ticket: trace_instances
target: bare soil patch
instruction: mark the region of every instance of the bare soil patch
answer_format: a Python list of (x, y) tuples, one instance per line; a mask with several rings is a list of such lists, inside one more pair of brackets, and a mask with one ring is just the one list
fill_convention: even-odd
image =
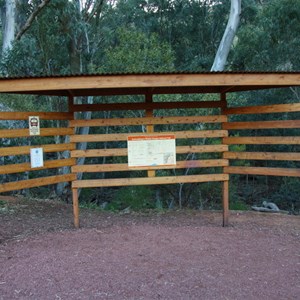
[(181, 211), (120, 214), (87, 210), (81, 210), (81, 230), (74, 230), (72, 223), (72, 206), (53, 201), (43, 201), (9, 198), (5, 207), (0, 208), (0, 299), (173, 299), (299, 299), (300, 289), (300, 246), (300, 217), (296, 216), (250, 212), (232, 212), (230, 218), (230, 227), (222, 228), (222, 216), (220, 212)]

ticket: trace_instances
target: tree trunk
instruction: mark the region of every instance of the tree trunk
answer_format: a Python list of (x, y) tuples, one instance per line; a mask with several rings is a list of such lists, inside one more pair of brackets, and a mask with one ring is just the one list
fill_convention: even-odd
[(8, 50), (11, 50), (15, 35), (15, 22), (16, 4), (16, 0), (6, 0), (5, 3), (5, 14), (3, 22), (4, 24), (3, 36), (3, 40), (2, 51), (3, 53)]
[(239, 24), (241, 11), (241, 0), (231, 0), (231, 4), (230, 13), (227, 25), (221, 41), (217, 52), (214, 61), (211, 71), (222, 71), (224, 70), (228, 55), (234, 39)]
[[(56, 185), (56, 192), (57, 196), (62, 197), (66, 191), (66, 186), (69, 184), (65, 182), (61, 182)], [(84, 135), (89, 134), (89, 131), (90, 127), (80, 127), (79, 132), (76, 134)], [(58, 174), (68, 174), (70, 171), (70, 167), (63, 167), (59, 170)], [(77, 150), (86, 150), (87, 146), (87, 142), (82, 142), (84, 143), (79, 143), (78, 146)], [(92, 118), (91, 117), (92, 112), (84, 112), (83, 119), (87, 120)], [(86, 158), (82, 157), (77, 160), (77, 164), (75, 165), (83, 165)], [(87, 104), (93, 104), (93, 99), (95, 99), (91, 96), (90, 96), (88, 97), (87, 98)], [(62, 156), (64, 157), (62, 158), (66, 158), (70, 157), (69, 155), (69, 151), (65, 151)], [(82, 180), (82, 173), (78, 173), (78, 177), (77, 175), (78, 180)], [(67, 135), (65, 138), (65, 143), (69, 143), (69, 138)], [(78, 191), (78, 197), (79, 197), (81, 190), (80, 188)]]
[[(89, 134), (90, 127), (81, 127), (78, 134), (83, 135), (85, 135)], [(87, 148), (87, 142), (83, 142), (78, 144), (78, 150), (86, 150)], [(88, 112), (84, 112), (83, 118), (86, 120), (92, 119), (91, 118), (91, 116), (92, 112), (90, 111), (86, 111)], [(77, 159), (77, 165), (83, 165), (85, 161), (85, 157), (81, 157)], [(91, 96), (90, 95), (87, 99), (88, 104), (93, 104), (93, 97)], [(77, 179), (80, 180), (82, 179), (83, 173), (77, 173)], [(78, 189), (78, 198), (79, 198), (81, 191), (81, 189)]]

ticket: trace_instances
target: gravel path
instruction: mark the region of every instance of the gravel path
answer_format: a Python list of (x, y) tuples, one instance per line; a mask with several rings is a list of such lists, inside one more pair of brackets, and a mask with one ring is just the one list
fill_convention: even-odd
[(205, 299), (285, 299), (300, 299), (300, 253), (299, 248), (300, 218), (295, 216), (252, 213), (231, 213), (230, 226), (226, 228), (221, 227), (221, 214), (217, 212), (180, 212), (121, 215), (87, 211), (82, 212), (83, 228), (79, 230), (72, 230), (70, 223), (69, 206), (53, 203), (36, 203), (26, 202), (25, 207), (19, 203), (11, 205), (6, 214), (0, 214), (2, 241), (0, 245), (0, 300), (23, 299)]

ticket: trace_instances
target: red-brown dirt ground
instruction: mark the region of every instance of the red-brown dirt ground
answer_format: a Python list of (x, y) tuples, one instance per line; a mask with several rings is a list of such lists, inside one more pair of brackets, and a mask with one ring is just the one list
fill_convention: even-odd
[(229, 227), (221, 228), (222, 218), (221, 212), (201, 211), (186, 211), (152, 212), (121, 214), (87, 210), (81, 210), (81, 229), (75, 230), (72, 225), (72, 206), (54, 201), (29, 200), (9, 197), (2, 197), (8, 205), (2, 205), (0, 215), (0, 300), (21, 299), (195, 299), (300, 299), (300, 216), (247, 212), (231, 212)]

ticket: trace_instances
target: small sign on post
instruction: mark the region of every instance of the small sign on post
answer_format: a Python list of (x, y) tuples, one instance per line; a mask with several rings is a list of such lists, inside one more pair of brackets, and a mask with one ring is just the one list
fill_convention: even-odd
[(176, 154), (175, 135), (163, 135), (158, 134), (154, 135), (134, 136), (128, 136), (128, 166), (131, 167), (160, 166), (176, 165)]
[(40, 123), (39, 116), (29, 116), (29, 132), (31, 136), (38, 135), (40, 135)]
[(43, 153), (43, 148), (34, 148), (30, 149), (30, 156), (31, 164), (31, 168), (37, 168), (42, 167), (44, 166)]

